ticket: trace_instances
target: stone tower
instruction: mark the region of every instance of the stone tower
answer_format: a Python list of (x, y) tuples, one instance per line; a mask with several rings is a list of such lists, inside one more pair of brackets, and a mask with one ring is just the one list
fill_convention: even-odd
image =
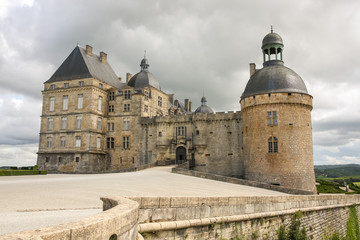
[(250, 78), (240, 100), (243, 118), (243, 138), (245, 178), (275, 185), (309, 191), (316, 193), (313, 160), (311, 114), (312, 106), (312, 97), (309, 93), (301, 77), (292, 70), (284, 66), (283, 57), (283, 44), (282, 37), (272, 31), (264, 37), (262, 44), (263, 60), (263, 69), (256, 69), (255, 64), (250, 64)]

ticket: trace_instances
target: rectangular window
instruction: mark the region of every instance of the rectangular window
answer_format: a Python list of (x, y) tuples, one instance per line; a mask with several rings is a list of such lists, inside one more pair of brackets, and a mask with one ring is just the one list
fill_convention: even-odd
[(62, 157), (58, 157), (58, 161), (59, 163), (62, 162)]
[(50, 97), (50, 104), (49, 111), (54, 111), (55, 97)]
[(176, 128), (177, 134), (178, 136), (182, 136), (185, 135), (186, 131), (186, 127), (182, 126)]
[(125, 131), (129, 131), (130, 129), (130, 119), (126, 118), (123, 120), (123, 130)]
[(124, 104), (124, 111), (126, 112), (130, 111), (130, 104)]
[(114, 105), (109, 105), (109, 112), (114, 112)]
[(162, 107), (162, 97), (158, 96), (158, 106), (161, 107)]
[(130, 148), (129, 141), (129, 136), (124, 136), (123, 139), (123, 148), (125, 149), (129, 149)]
[(51, 91), (52, 90), (56, 89), (55, 83), (54, 85), (53, 83), (50, 87)]
[(63, 97), (63, 110), (68, 110), (68, 96), (66, 95), (64, 96)]
[(108, 131), (112, 132), (113, 130), (114, 132), (114, 125), (115, 127), (114, 122), (109, 122), (108, 125)]
[(97, 129), (100, 130), (102, 129), (102, 118), (100, 117), (98, 117), (97, 124)]
[(77, 162), (81, 161), (80, 160), (80, 157), (76, 157), (75, 160)]
[(102, 96), (99, 96), (98, 103), (98, 110), (101, 111), (102, 109)]
[(77, 116), (76, 119), (76, 127), (77, 129), (81, 129), (81, 124), (82, 116)]
[(97, 147), (98, 149), (101, 148), (101, 138), (99, 137), (97, 137)]
[(276, 141), (274, 141), (274, 153), (277, 153), (278, 151), (278, 142)]
[(130, 91), (131, 90), (125, 90), (124, 93), (124, 99), (130, 99), (131, 98)]
[(64, 148), (66, 147), (66, 137), (61, 137), (61, 147)]
[(112, 137), (108, 137), (107, 140), (107, 148), (109, 149), (113, 149), (114, 147), (114, 138)]
[(148, 100), (149, 96), (149, 92), (148, 91), (144, 91), (145, 100)]
[(67, 117), (62, 117), (61, 120), (61, 129), (63, 129), (63, 130), (67, 128)]
[(84, 86), (84, 81), (79, 81), (79, 86)]
[(76, 136), (76, 147), (81, 147), (81, 136)]
[(48, 130), (53, 130), (53, 119), (54, 118), (50, 117), (48, 119)]
[(277, 125), (278, 124), (277, 119), (277, 112), (275, 111), (271, 112), (273, 113), (273, 125)]
[(53, 138), (49, 137), (47, 139), (47, 147), (50, 148), (52, 147), (52, 139)]
[(277, 116), (277, 112), (275, 111), (270, 111), (268, 112), (267, 113), (267, 123), (269, 126), (273, 126), (278, 124)]
[(144, 105), (144, 112), (148, 112), (148, 105)]
[(115, 92), (109, 92), (109, 99), (110, 101), (115, 100)]
[(103, 84), (99, 83), (99, 88), (103, 89), (101, 88), (103, 88)]
[(81, 109), (83, 108), (83, 94), (78, 94), (78, 107), (76, 108)]
[(64, 88), (69, 88), (69, 83), (64, 83)]
[(268, 152), (271, 153), (273, 152), (273, 149), (272, 142), (269, 141), (268, 144)]

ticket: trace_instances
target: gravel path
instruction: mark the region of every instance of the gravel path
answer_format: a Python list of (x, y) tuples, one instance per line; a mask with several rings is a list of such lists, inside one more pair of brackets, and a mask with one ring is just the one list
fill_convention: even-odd
[(221, 182), (176, 174), (171, 173), (171, 167), (157, 167), (137, 172), (105, 174), (86, 174), (82, 175), (62, 174), (57, 174), (26, 176), (22, 176), (0, 177), (0, 235), (8, 233), (21, 231), (60, 223), (78, 219), (100, 212), (102, 208), (102, 203), (99, 197), (106, 196), (256, 196), (287, 195), (283, 193), (252, 187)]

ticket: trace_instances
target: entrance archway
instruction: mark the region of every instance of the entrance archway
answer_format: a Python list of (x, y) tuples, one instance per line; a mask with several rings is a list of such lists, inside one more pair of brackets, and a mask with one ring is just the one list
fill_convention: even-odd
[(186, 162), (186, 149), (183, 147), (178, 147), (176, 150), (176, 164), (181, 164), (185, 162)]

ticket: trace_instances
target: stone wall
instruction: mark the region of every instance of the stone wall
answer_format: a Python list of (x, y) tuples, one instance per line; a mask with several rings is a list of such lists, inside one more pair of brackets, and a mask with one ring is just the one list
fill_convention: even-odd
[(325, 233), (330, 234), (336, 231), (344, 235), (346, 229), (346, 224), (349, 214), (349, 208), (355, 204), (359, 216), (360, 210), (360, 195), (315, 195), (310, 196), (233, 197), (120, 197), (102, 198), (104, 212), (81, 220), (24, 232), (2, 236), (2, 239), (11, 240), (32, 239), (36, 240), (45, 239), (61, 239), (65, 240), (78, 239), (114, 239), (118, 240), (153, 239), (169, 240), (175, 239), (276, 239), (279, 227), (290, 223), (292, 215), (300, 211), (302, 212), (301, 225), (313, 239), (320, 239)]
[(46, 227), (34, 230), (26, 231), (19, 233), (1, 236), (1, 239), (8, 240), (55, 240), (53, 239), (62, 240), (96, 240), (100, 239), (105, 240), (111, 239), (122, 240), (136, 240), (138, 235), (138, 206), (137, 202), (121, 197), (113, 197), (109, 198), (102, 198), (104, 212), (76, 221), (62, 224), (54, 226)]
[(330, 234), (337, 231), (344, 235), (346, 228), (346, 224), (349, 214), (349, 207), (356, 203), (358, 214), (360, 210), (360, 195), (320, 195), (318, 196), (294, 196), (272, 197), (135, 197), (129, 198), (138, 202), (140, 207), (139, 212), (139, 231), (145, 239), (222, 239), (240, 238), (245, 239), (277, 239), (277, 231), (281, 225), (288, 225), (293, 214), (299, 211), (303, 213), (301, 220), (302, 226), (307, 230), (308, 236), (313, 236), (314, 239), (320, 239), (325, 233)]
[(188, 164), (184, 164), (178, 166), (174, 168), (172, 168), (172, 172), (175, 173), (191, 176), (214, 180), (219, 181), (236, 184), (239, 184), (249, 186), (262, 188), (281, 192), (298, 195), (311, 195), (315, 194), (311, 191), (307, 191), (299, 189), (295, 189), (283, 187), (282, 186), (272, 185), (267, 183), (236, 178), (234, 177), (229, 177), (221, 175), (204, 172), (197, 171), (193, 170), (189, 170)]
[[(316, 192), (315, 183), (315, 176), (313, 164), (312, 129), (311, 119), (312, 99), (311, 95), (296, 93), (272, 93), (258, 95), (246, 98), (241, 100), (241, 104), (243, 120), (243, 124), (244, 160), (245, 178), (251, 180), (278, 185), (289, 188), (293, 188)], [(271, 139), (273, 139), (276, 138), (276, 151)], [(272, 117), (274, 113), (276, 113), (276, 117)]]

